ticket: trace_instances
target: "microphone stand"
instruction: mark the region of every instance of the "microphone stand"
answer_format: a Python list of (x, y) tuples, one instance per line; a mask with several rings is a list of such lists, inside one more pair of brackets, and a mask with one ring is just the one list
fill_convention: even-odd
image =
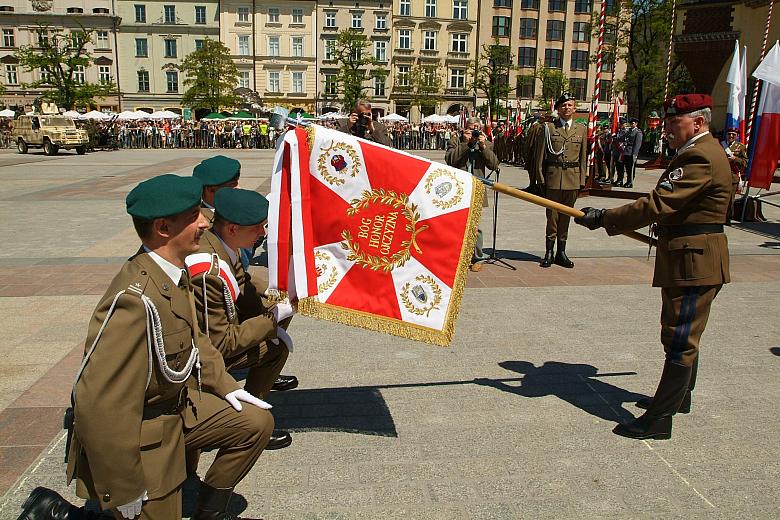
[[(496, 247), (497, 227), (499, 192), (494, 190), (493, 222), (492, 225), (492, 250), (488, 258), (483, 261), (483, 263), (495, 264), (499, 264), (514, 271), (517, 268), (497, 256)], [(488, 180), (495, 173), (495, 183), (499, 182), (500, 174), (500, 168), (498, 168), (486, 176)]]

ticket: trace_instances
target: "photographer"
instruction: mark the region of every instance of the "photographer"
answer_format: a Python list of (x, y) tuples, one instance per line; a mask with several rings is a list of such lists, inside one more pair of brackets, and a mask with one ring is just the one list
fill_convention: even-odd
[(372, 119), (371, 103), (365, 100), (359, 100), (356, 104), (348, 119), (339, 120), (338, 130), (385, 146), (392, 147), (392, 143), (387, 133), (386, 127), (381, 123)]
[[(464, 170), (478, 177), (485, 177), (485, 168), (496, 170), (499, 164), (491, 143), (487, 139), (482, 129), (482, 122), (477, 118), (468, 118), (466, 128), (459, 134), (455, 134), (448, 143), (445, 160), (448, 165)], [(479, 228), (475, 250), (472, 260), (470, 270), (475, 271), (480, 271), (482, 266), (479, 262), (488, 258), (483, 252), (483, 232)], [(483, 206), (487, 207), (487, 195), (485, 195)]]

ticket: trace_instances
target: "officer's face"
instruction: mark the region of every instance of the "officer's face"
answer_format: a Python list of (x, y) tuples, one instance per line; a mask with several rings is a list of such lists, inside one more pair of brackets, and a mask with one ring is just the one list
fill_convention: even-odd
[(664, 121), (664, 129), (666, 133), (666, 137), (669, 144), (673, 149), (678, 149), (698, 133), (702, 126), (703, 120), (702, 116), (696, 117), (692, 117), (687, 114), (667, 116)]
[(167, 239), (167, 245), (171, 250), (182, 258), (199, 250), (199, 241), (202, 235), (209, 226), (209, 220), (200, 212), (200, 206), (196, 206), (177, 215), (163, 219), (163, 226), (161, 230), (165, 235)]
[(576, 101), (570, 100), (558, 106), (558, 114), (562, 119), (567, 120), (572, 117), (576, 110)]
[(728, 132), (727, 135), (728, 142), (731, 144), (732, 143), (736, 140), (737, 134), (736, 132)]
[(266, 232), (267, 220), (266, 220), (258, 224), (250, 226), (235, 226), (235, 230), (233, 231), (235, 239), (235, 245), (242, 248), (251, 248), (262, 237), (266, 237)]

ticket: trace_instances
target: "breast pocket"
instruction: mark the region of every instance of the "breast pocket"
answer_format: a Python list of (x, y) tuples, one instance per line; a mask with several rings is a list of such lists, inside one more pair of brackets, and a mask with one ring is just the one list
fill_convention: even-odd
[(712, 256), (709, 252), (709, 246), (706, 234), (695, 236), (679, 237), (669, 240), (668, 244), (670, 268), (673, 279), (689, 281), (710, 277), (713, 273)]
[(192, 346), (192, 332), (188, 324), (185, 323), (185, 326), (170, 332), (164, 331), (163, 338), (166, 356), (166, 361), (171, 368), (175, 370), (180, 371), (189, 357)]

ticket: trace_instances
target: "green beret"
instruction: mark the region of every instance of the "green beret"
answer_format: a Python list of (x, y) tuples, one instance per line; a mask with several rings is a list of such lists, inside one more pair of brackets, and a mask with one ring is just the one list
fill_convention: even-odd
[(134, 217), (149, 220), (175, 215), (195, 206), (199, 206), (201, 202), (202, 184), (199, 179), (192, 177), (184, 177), (171, 174), (164, 174), (142, 182), (130, 191), (126, 198), (126, 204), (127, 212)]
[(265, 197), (255, 191), (235, 188), (224, 188), (217, 191), (215, 198), (215, 213), (225, 220), (238, 225), (247, 226), (255, 225), (260, 223), (267, 219), (269, 203)]
[(205, 160), (196, 166), (193, 171), (193, 176), (201, 180), (204, 186), (214, 186), (224, 184), (240, 176), (240, 162), (222, 155), (218, 155)]

